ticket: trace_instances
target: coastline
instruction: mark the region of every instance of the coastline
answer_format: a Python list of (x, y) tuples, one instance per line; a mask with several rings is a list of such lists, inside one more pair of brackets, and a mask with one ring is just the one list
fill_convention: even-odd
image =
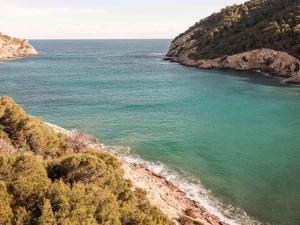
[(21, 57), (17, 57), (5, 58), (0, 58), (0, 62), (8, 62), (13, 61), (27, 57), (25, 56), (19, 56)]
[(35, 54), (32, 54), (28, 55), (23, 55), (12, 57), (8, 57), (0, 58), (0, 62), (8, 62), (17, 60), (27, 58), (34, 57), (37, 55)]
[(3, 35), (0, 31), (0, 60), (9, 61), (25, 57), (33, 56), (38, 54), (38, 51), (25, 39), (14, 38), (4, 34)]
[(299, 69), (300, 61), (296, 58), (292, 56), (285, 52), (268, 49), (263, 48), (241, 53), (228, 56), (221, 57), (214, 59), (208, 59), (194, 60), (189, 58), (187, 53), (177, 56), (177, 53), (174, 53), (175, 50), (170, 48), (169, 52), (164, 59), (165, 60), (177, 63), (184, 66), (210, 70), (217, 69), (232, 69), (236, 71), (255, 71), (260, 73), (265, 76), (277, 78), (281, 83), (291, 85), (300, 85), (300, 71)]
[[(222, 214), (222, 212), (209, 206), (209, 204), (199, 201), (197, 201), (190, 196), (181, 188), (179, 184), (169, 179), (165, 176), (161, 175), (157, 172), (137, 159), (120, 154), (118, 154), (118, 151), (114, 151), (108, 147), (100, 143), (93, 143), (87, 142), (87, 146), (94, 149), (107, 152), (117, 157), (122, 164), (125, 178), (131, 181), (134, 187), (143, 189), (147, 192), (147, 196), (151, 203), (157, 207), (174, 222), (179, 225), (178, 218), (184, 215), (184, 217), (189, 217), (185, 214), (185, 210), (192, 209), (196, 217), (191, 219), (205, 225), (236, 225), (240, 223), (235, 220), (228, 218)], [(57, 132), (70, 137), (74, 132), (50, 123), (45, 123)], [(245, 219), (254, 222), (249, 217), (245, 215)], [(252, 224), (260, 224), (256, 222)], [(160, 165), (151, 165), (156, 166)]]

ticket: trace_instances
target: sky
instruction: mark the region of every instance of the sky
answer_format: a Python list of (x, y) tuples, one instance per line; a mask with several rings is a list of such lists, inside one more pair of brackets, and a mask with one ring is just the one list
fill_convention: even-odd
[(218, 11), (228, 5), (244, 3), (246, 0), (139, 0), (0, 0), (0, 32), (16, 37), (31, 39), (109, 39), (114, 38), (118, 39), (137, 38), (173, 38), (201, 19), (213, 13)]

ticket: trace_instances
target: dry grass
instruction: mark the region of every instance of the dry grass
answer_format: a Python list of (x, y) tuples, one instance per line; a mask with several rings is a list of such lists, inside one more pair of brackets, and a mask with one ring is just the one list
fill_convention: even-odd
[(0, 139), (0, 152), (7, 153), (5, 154), (10, 154), (15, 152), (18, 150), (16, 149), (10, 145), (5, 142), (4, 140)]
[(76, 130), (72, 131), (71, 135), (68, 135), (66, 138), (67, 149), (72, 151), (75, 152), (79, 152), (84, 149), (88, 148), (89, 145), (99, 143), (98, 139), (83, 132), (81, 131)]

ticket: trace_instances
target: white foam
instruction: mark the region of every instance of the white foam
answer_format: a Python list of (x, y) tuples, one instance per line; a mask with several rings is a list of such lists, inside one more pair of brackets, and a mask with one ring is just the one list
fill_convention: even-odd
[(153, 52), (148, 54), (151, 56), (161, 56), (165, 54), (166, 53), (160, 52)]
[(201, 185), (200, 181), (187, 176), (183, 172), (177, 171), (171, 169), (166, 165), (160, 162), (152, 162), (146, 161), (142, 159), (137, 155), (130, 154), (130, 147), (116, 146), (104, 146), (106, 150), (111, 151), (123, 160), (128, 163), (134, 163), (139, 164), (153, 172), (164, 177), (168, 181), (172, 183), (182, 191), (186, 193), (187, 197), (196, 202), (203, 207), (209, 212), (214, 215), (218, 217), (223, 221), (229, 224), (236, 225), (240, 224), (255, 225), (259, 225), (263, 223), (261, 223), (249, 217), (242, 209), (236, 208), (231, 205), (226, 205), (213, 196), (210, 191), (206, 189)]

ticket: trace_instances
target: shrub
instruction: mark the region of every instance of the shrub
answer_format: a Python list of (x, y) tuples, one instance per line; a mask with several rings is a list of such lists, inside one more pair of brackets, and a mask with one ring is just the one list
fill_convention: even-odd
[[(89, 149), (87, 152), (77, 153), (70, 153), (67, 155), (59, 158), (44, 160), (30, 152), (25, 152), (9, 154), (0, 153), (0, 176), (3, 183), (0, 183), (1, 193), (0, 197), (2, 202), (7, 202), (4, 208), (0, 208), (0, 212), (7, 221), (13, 220), (14, 224), (39, 224), (43, 225), (50, 224), (94, 224), (119, 225), (123, 224), (134, 225), (172, 224), (173, 223), (155, 207), (151, 205), (146, 197), (145, 191), (138, 189), (134, 191), (130, 182), (123, 178), (123, 172), (119, 164), (114, 157), (107, 153), (100, 153)], [(6, 193), (5, 191), (6, 185), (8, 188)]]
[(41, 211), (41, 216), (39, 218), (39, 225), (56, 225), (57, 223), (56, 218), (55, 218), (53, 213), (51, 204), (49, 199), (44, 199), (42, 204)]
[(45, 195), (51, 182), (52, 181), (48, 178), (46, 170), (42, 162), (38, 160), (32, 153), (24, 153), (22, 154), (0, 155), (0, 175), (2, 180), (6, 185), (8, 187), (8, 191), (12, 197), (11, 205), (15, 213), (19, 207), (25, 208), (19, 212), (26, 215), (25, 211), (28, 210), (32, 213), (34, 218), (40, 215), (38, 204), (39, 200), (41, 196)]
[(6, 225), (10, 225), (12, 220), (13, 215), (12, 210), (10, 206), (11, 202), (11, 199), (9, 194), (7, 191), (5, 183), (2, 181), (0, 181), (0, 203), (1, 201), (0, 208), (0, 224)]
[(4, 97), (0, 97), (0, 137), (10, 144), (11, 143), (15, 148), (29, 151), (46, 156), (52, 155), (59, 155), (63, 154), (65, 146), (64, 138), (60, 135), (54, 132), (52, 128), (49, 127), (45, 124), (39, 120), (33, 117), (26, 114), (21, 107), (16, 104), (11, 98), (6, 96)]

